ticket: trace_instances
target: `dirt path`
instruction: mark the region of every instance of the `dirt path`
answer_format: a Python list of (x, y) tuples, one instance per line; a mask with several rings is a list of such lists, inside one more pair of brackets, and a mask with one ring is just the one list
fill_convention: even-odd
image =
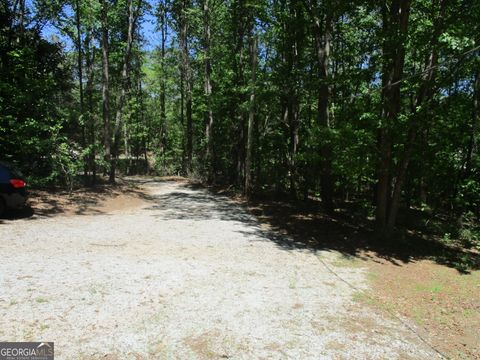
[[(353, 300), (353, 290), (330, 273), (318, 259), (335, 266), (339, 254), (331, 252), (313, 253), (307, 250), (287, 250), (271, 240), (275, 235), (265, 229), (239, 206), (225, 198), (212, 196), (204, 190), (191, 188), (184, 183), (150, 181), (142, 185), (152, 198), (141, 207), (103, 214), (45, 217), (8, 221), (0, 225), (0, 339), (11, 341), (55, 341), (56, 359), (342, 359), (436, 359), (434, 353), (402, 325), (364, 308)], [(334, 267), (342, 277), (359, 287), (365, 286), (365, 272), (362, 268)]]

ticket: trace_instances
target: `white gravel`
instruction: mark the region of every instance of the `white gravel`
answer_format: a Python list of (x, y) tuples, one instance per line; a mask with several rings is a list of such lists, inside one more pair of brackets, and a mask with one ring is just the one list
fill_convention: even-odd
[[(398, 322), (368, 310), (352, 299), (354, 291), (325, 269), (317, 256), (333, 266), (339, 254), (325, 251), (315, 254), (307, 250), (291, 249), (281, 245), (281, 238), (265, 229), (239, 206), (225, 198), (212, 196), (207, 191), (190, 188), (183, 183), (150, 181), (144, 185), (154, 199), (141, 208), (107, 214), (47, 217), (7, 221), (0, 225), (0, 340), (5, 341), (55, 341), (56, 359), (328, 359), (433, 359), (436, 355), (414, 335)], [(362, 268), (335, 267), (336, 271), (344, 278), (360, 287), (366, 287), (365, 272)]]

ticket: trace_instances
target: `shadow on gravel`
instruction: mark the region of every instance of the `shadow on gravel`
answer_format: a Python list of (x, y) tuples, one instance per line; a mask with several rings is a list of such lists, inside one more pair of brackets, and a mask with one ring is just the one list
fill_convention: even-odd
[(156, 204), (146, 208), (146, 210), (159, 210), (163, 213), (151, 215), (166, 220), (209, 220), (214, 219), (230, 221), (238, 221), (253, 226), (257, 225), (255, 218), (246, 211), (238, 211), (238, 204), (234, 203), (226, 197), (216, 195), (207, 191), (197, 192), (191, 192), (191, 185), (185, 184), (185, 192), (181, 191), (172, 192), (164, 195), (155, 196), (155, 200)]
[[(437, 241), (413, 234), (403, 236), (391, 241), (381, 241), (376, 239), (372, 230), (373, 226), (371, 222), (352, 216), (347, 209), (332, 216), (324, 213), (319, 203), (315, 201), (287, 201), (259, 200), (247, 202), (241, 200), (235, 201), (224, 195), (225, 192), (195, 184), (184, 184), (185, 190), (171, 193), (157, 197), (157, 203), (151, 209), (164, 210), (162, 215), (154, 215), (167, 219), (207, 220), (215, 218), (223, 220), (239, 221), (248, 225), (253, 231), (241, 231), (246, 236), (257, 236), (274, 242), (279, 248), (290, 251), (305, 249), (315, 252), (320, 250), (337, 251), (347, 257), (354, 257), (378, 262), (382, 259), (398, 266), (407, 263), (427, 259), (449, 267), (456, 268), (461, 274), (480, 269), (480, 254), (464, 249), (447, 246)], [(190, 191), (203, 188), (202, 192)]]
[(54, 189), (36, 190), (30, 190), (28, 204), (24, 209), (8, 211), (0, 218), (0, 224), (5, 224), (11, 221), (25, 219), (33, 221), (37, 219), (54, 217), (62, 214), (81, 215), (101, 215), (106, 213), (103, 209), (99, 208), (106, 200), (113, 199), (122, 194), (127, 194), (139, 199), (149, 202), (157, 200), (137, 187), (137, 185), (143, 184), (139, 181), (113, 185), (103, 184), (93, 187), (89, 187), (77, 189), (71, 192), (63, 190)]

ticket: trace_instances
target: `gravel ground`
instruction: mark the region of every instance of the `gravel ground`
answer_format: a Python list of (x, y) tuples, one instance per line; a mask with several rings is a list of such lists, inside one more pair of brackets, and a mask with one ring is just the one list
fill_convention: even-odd
[[(288, 247), (288, 241), (269, 231), (238, 205), (226, 198), (211, 195), (207, 191), (190, 187), (184, 183), (143, 180), (143, 187), (151, 199), (141, 207), (91, 215), (57, 216), (4, 221), (0, 226), (0, 339), (7, 341), (55, 341), (56, 359), (370, 359), (431, 359), (437, 356), (413, 334), (397, 321), (371, 311), (354, 301), (354, 291), (325, 268), (319, 258), (334, 267), (339, 255), (333, 252), (314, 252)], [(365, 269), (341, 266), (334, 269), (341, 277), (359, 287), (366, 287)]]

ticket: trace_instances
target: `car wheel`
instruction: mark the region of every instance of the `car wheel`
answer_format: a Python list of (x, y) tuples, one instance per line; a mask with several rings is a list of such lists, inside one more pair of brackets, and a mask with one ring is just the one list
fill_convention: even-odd
[(5, 211), (6, 207), (5, 203), (3, 199), (3, 198), (0, 197), (0, 216), (2, 216)]

